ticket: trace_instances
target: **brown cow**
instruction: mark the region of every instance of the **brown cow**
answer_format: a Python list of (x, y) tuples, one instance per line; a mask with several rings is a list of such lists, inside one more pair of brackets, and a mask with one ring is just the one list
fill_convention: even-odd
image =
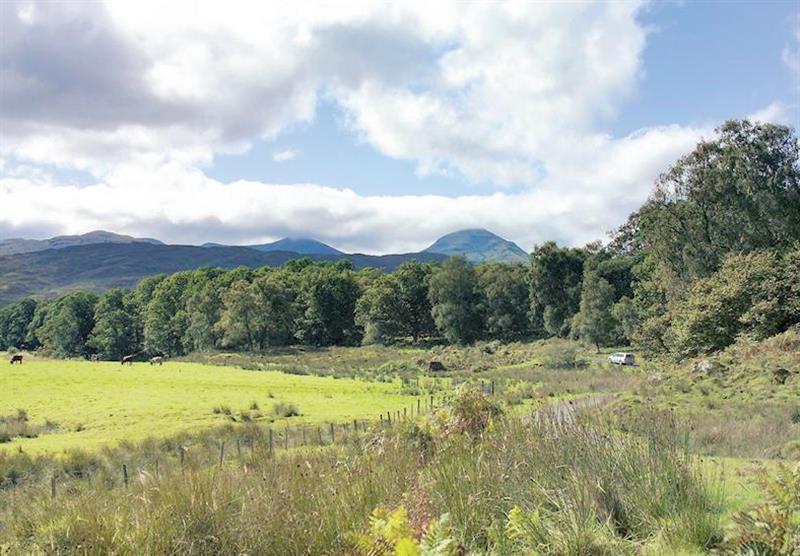
[(131, 354), (133, 355), (126, 355), (122, 357), (121, 361), (121, 365), (126, 365), (124, 364), (132, 365), (135, 355), (136, 354)]
[(164, 361), (164, 358), (160, 356), (156, 356), (149, 359), (150, 366), (151, 365), (156, 365), (154, 364), (162, 365)]
[(15, 354), (11, 356), (10, 360), (10, 364), (12, 364), (12, 365), (16, 363), (18, 364), (22, 364), (23, 360), (23, 355), (21, 354)]

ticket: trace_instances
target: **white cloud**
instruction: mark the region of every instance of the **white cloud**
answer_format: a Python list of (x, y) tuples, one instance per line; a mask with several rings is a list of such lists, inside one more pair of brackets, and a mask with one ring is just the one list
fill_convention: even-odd
[(793, 124), (793, 113), (797, 107), (791, 107), (780, 101), (776, 101), (746, 116), (746, 118), (753, 121), (789, 125)]
[(273, 161), (277, 162), (281, 162), (293, 160), (299, 156), (300, 152), (298, 149), (292, 148), (288, 148), (284, 149), (273, 151), (272, 156)]
[(121, 165), (102, 181), (86, 187), (62, 186), (28, 177), (0, 179), (0, 236), (21, 235), (14, 230), (56, 229), (61, 233), (77, 233), (100, 228), (136, 235), (154, 235), (168, 242), (197, 243), (214, 240), (230, 243), (248, 243), (308, 234), (347, 250), (366, 252), (397, 252), (421, 249), (446, 232), (468, 227), (486, 227), (518, 242), (527, 249), (548, 238), (577, 245), (594, 239), (619, 224), (626, 214), (636, 208), (648, 191), (653, 178), (665, 165), (687, 150), (704, 130), (669, 127), (648, 130), (605, 145), (595, 145), (597, 154), (586, 157), (581, 168), (557, 178), (547, 177), (538, 188), (513, 194), (501, 192), (490, 195), (471, 195), (454, 198), (432, 195), (363, 196), (347, 189), (337, 189), (314, 184), (280, 185), (243, 180), (227, 184), (208, 178), (199, 170), (175, 163), (153, 165)]
[[(345, 249), (385, 252), (417, 249), (455, 228), (484, 226), (518, 241), (526, 248), (547, 238), (575, 244), (597, 238), (621, 222), (646, 196), (654, 177), (710, 129), (674, 126), (646, 129), (617, 138), (606, 131), (639, 82), (646, 33), (639, 21), (640, 2), (506, 3), (420, 2), (396, 3), (341, 2), (297, 3), (180, 2), (38, 3), (21, 1), (0, 13), (4, 36), (0, 44), (0, 157), (8, 159), (0, 174), (0, 236), (26, 231), (75, 233), (100, 228), (182, 242), (254, 242), (286, 235), (313, 235)], [(389, 157), (414, 161), (420, 174), (450, 173), (499, 187), (497, 193), (451, 198), (435, 195), (368, 196), (319, 184), (285, 185), (250, 182), (220, 183), (202, 174), (217, 153), (244, 153), (257, 138), (272, 138), (295, 124), (312, 121), (319, 97), (340, 105), (355, 136)], [(86, 170), (97, 183), (86, 187), (66, 186), (35, 170), (36, 165)], [(272, 153), (274, 161), (292, 160), (300, 151), (281, 148)], [(18, 161), (22, 169), (9, 168), (8, 160)]]

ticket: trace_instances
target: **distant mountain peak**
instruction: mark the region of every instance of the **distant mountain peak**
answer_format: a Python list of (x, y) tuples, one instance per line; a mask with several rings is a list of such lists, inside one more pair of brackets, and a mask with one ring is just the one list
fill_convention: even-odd
[(250, 245), (247, 247), (265, 252), (274, 251), (284, 251), (302, 254), (341, 255), (344, 253), (326, 244), (314, 239), (298, 237), (288, 237), (269, 243), (257, 245)]
[(513, 242), (507, 240), (488, 230), (480, 228), (455, 231), (439, 238), (429, 247), (424, 251), (448, 255), (462, 255), (469, 261), (474, 263), (491, 262), (524, 263), (528, 261), (528, 254)]
[(162, 244), (159, 240), (148, 238), (137, 238), (132, 236), (119, 234), (102, 230), (95, 230), (84, 234), (76, 235), (62, 235), (42, 240), (20, 239), (14, 239), (0, 240), (0, 256), (9, 255), (70, 247), (103, 243), (116, 243), (120, 244), (139, 243)]

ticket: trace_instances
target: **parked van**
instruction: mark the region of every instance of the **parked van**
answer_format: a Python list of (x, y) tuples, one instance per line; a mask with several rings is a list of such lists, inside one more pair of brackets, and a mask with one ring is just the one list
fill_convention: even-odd
[(630, 366), (635, 366), (635, 358), (633, 353), (625, 352), (617, 352), (610, 355), (609, 359), (612, 364)]

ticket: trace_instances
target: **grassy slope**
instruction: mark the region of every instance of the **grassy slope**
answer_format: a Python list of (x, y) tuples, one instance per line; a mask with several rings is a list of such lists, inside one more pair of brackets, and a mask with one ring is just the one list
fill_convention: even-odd
[(295, 404), (302, 413), (301, 417), (292, 418), (292, 422), (341, 422), (357, 418), (377, 417), (380, 413), (411, 405), (413, 397), (401, 395), (397, 384), (293, 375), (276, 372), (253, 372), (232, 368), (181, 362), (170, 362), (154, 367), (144, 363), (123, 367), (117, 363), (44, 360), (26, 361), (22, 366), (12, 366), (4, 359), (0, 364), (0, 415), (10, 415), (20, 408), (26, 410), (32, 423), (41, 424), (47, 419), (58, 424), (60, 430), (31, 439), (19, 439), (0, 445), (0, 449), (23, 449), (29, 453), (56, 452), (69, 448), (92, 449), (121, 440), (140, 440), (152, 435), (165, 436), (185, 431), (200, 430), (229, 422), (229, 417), (213, 413), (214, 407), (228, 405), (236, 415), (256, 401), (267, 418), (274, 403), (283, 402)]

